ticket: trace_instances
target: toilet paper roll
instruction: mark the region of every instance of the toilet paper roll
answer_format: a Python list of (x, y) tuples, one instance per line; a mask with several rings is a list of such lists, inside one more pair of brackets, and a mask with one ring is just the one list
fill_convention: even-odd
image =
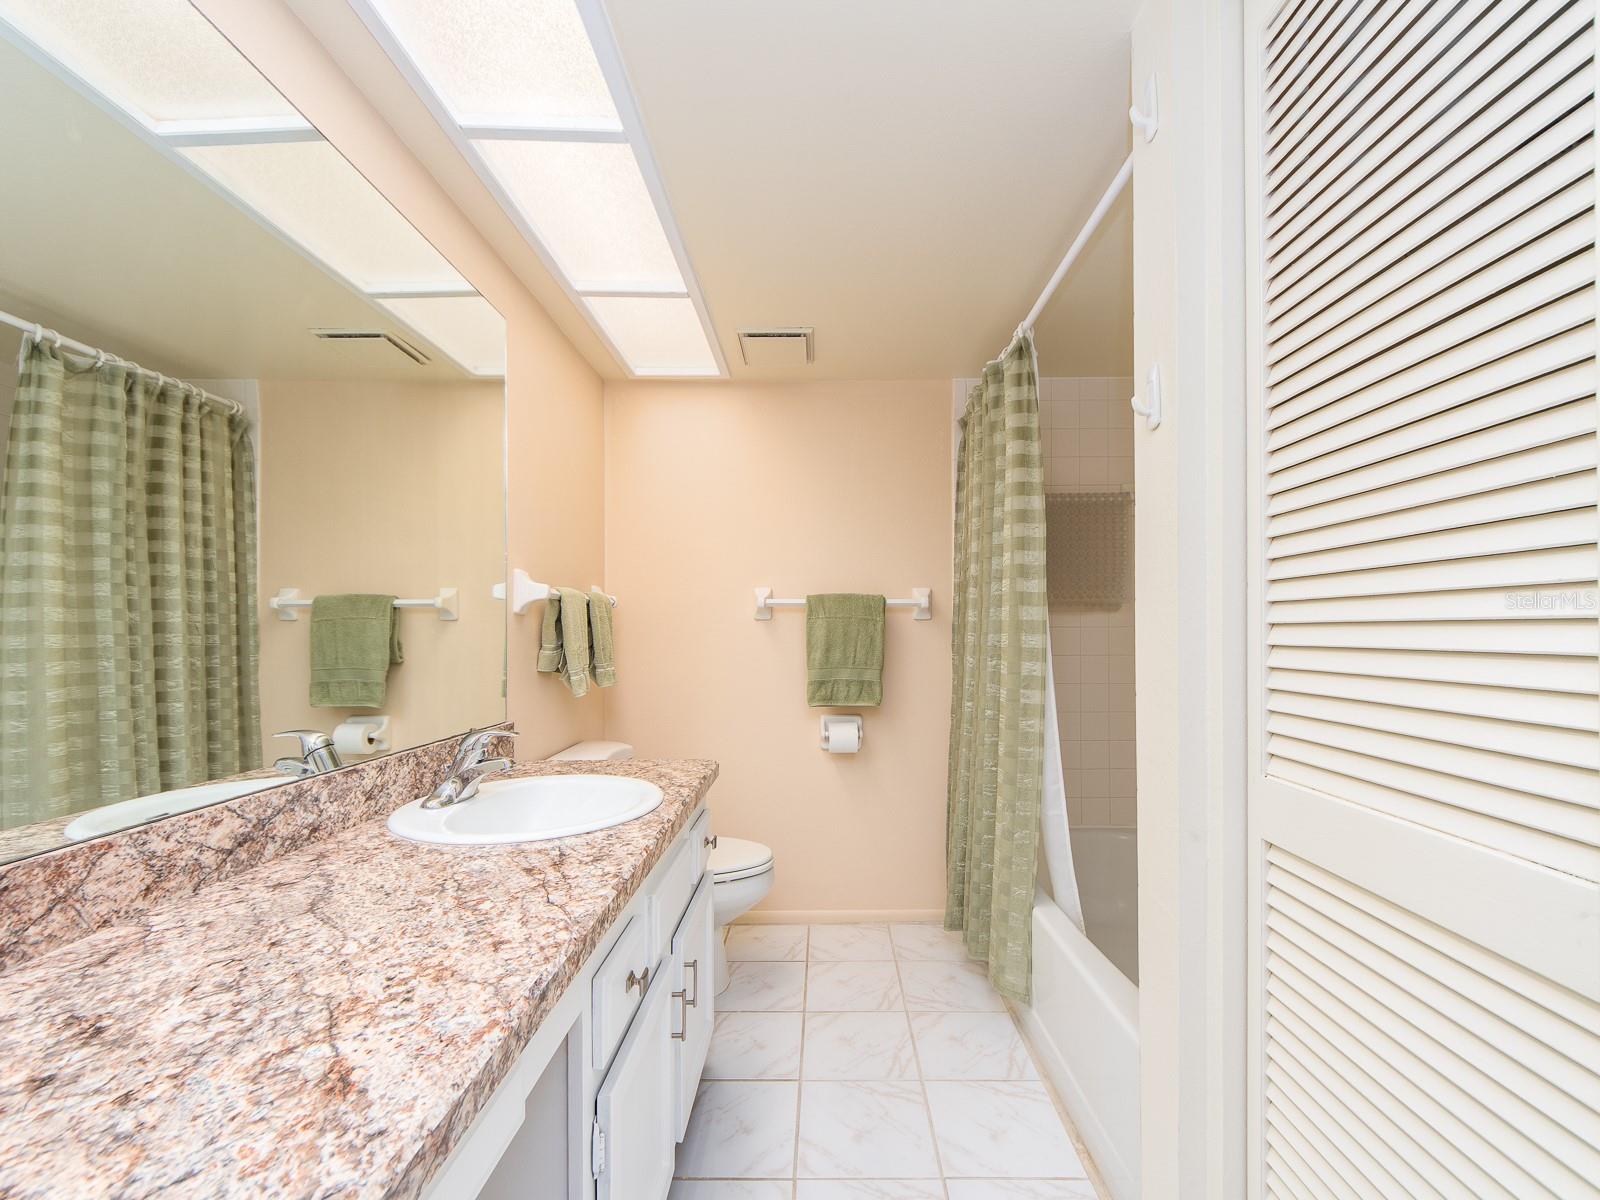
[(333, 731), (333, 739), (335, 747), (341, 756), (363, 756), (386, 752), (389, 748), (389, 717), (371, 717), (352, 719), (338, 724)]
[(829, 753), (838, 754), (856, 753), (860, 749), (864, 734), (864, 722), (860, 716), (824, 716), (821, 721), (821, 747)]

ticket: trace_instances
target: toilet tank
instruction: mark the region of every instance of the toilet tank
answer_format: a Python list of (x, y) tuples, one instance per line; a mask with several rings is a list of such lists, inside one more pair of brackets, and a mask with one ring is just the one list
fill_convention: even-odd
[(618, 761), (633, 758), (634, 749), (630, 744), (614, 741), (592, 740), (578, 743), (568, 747), (550, 757), (550, 761), (572, 761), (577, 760), (600, 761)]

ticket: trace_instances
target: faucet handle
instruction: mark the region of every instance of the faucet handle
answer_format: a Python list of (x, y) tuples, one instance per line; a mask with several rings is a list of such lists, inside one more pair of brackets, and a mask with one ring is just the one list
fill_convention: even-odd
[(494, 728), (472, 731), (465, 735), (454, 757), (453, 770), (458, 771), (470, 765), (479, 759), (490, 742), (497, 738), (516, 738), (517, 731)]
[(275, 733), (273, 737), (280, 738), (293, 737), (299, 740), (301, 756), (306, 757), (314, 751), (327, 748), (332, 745), (332, 738), (327, 734), (319, 730), (298, 729)]

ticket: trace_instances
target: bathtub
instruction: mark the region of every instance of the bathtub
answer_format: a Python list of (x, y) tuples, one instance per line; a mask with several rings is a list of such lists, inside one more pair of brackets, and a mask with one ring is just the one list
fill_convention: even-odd
[(1041, 1067), (1058, 1093), (1116, 1200), (1135, 1200), (1139, 1195), (1140, 1115), (1137, 965), (1136, 838), (1134, 829), (1090, 827), (1071, 831), (1074, 866), (1088, 937), (1049, 895), (1049, 870), (1044, 870), (1033, 913), (1033, 1003), (1016, 1011), (1038, 1054)]

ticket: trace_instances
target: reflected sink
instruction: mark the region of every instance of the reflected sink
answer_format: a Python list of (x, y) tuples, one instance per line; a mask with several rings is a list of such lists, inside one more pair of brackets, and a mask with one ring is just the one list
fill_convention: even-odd
[(409, 840), (448, 845), (491, 845), (545, 840), (590, 832), (614, 826), (648, 814), (662, 802), (663, 794), (658, 786), (639, 779), (618, 776), (570, 774), (488, 781), (482, 784), (476, 796), (446, 808), (425, 810), (420, 799), (395, 811), (387, 821), (390, 831)]
[(107, 805), (84, 813), (65, 826), (64, 837), (73, 841), (102, 836), (164, 817), (180, 814), (220, 802), (272, 788), (295, 780), (282, 774), (265, 777), (217, 782), (157, 793)]

